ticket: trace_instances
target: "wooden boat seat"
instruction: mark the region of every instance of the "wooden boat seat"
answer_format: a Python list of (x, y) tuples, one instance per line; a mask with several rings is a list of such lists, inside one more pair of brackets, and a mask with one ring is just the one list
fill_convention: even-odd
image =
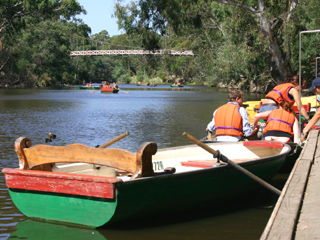
[(136, 178), (140, 173), (140, 176), (150, 176), (154, 175), (152, 164), (152, 157), (157, 151), (157, 147), (156, 143), (147, 142), (141, 145), (135, 154), (129, 151), (123, 149), (113, 148), (106, 149), (102, 148), (96, 148), (77, 143), (65, 146), (52, 146), (40, 144), (31, 147), (32, 144), (30, 139), (25, 137), (20, 137), (15, 142), (15, 150), (18, 156), (20, 169), (38, 170), (47, 171), (52, 171), (52, 165), (56, 163), (88, 163), (111, 167), (132, 173), (131, 179)]

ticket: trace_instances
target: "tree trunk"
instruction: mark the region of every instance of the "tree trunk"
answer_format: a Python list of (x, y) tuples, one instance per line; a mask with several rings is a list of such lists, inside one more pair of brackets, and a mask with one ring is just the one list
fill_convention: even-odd
[[(274, 80), (276, 84), (282, 83), (286, 77), (291, 77), (293, 74), (289, 60), (290, 60), (289, 55), (283, 52), (281, 47), (273, 31), (272, 24), (267, 17), (268, 13), (263, 0), (257, 0), (258, 7), (256, 9), (248, 5), (239, 3), (235, 1), (231, 0), (213, 0), (213, 1), (221, 3), (228, 5), (232, 5), (244, 9), (250, 13), (255, 15), (260, 24), (261, 31), (265, 37), (269, 42), (270, 69), (270, 75)], [(290, 15), (294, 10), (297, 4), (297, 1), (291, 1), (288, 10), (288, 20), (290, 17)]]
[(269, 42), (270, 64), (270, 73), (272, 77), (276, 82), (276, 84), (282, 83), (286, 77), (291, 77), (293, 74), (290, 64), (289, 60), (286, 56), (286, 53), (283, 52), (275, 35), (271, 26), (271, 24), (266, 17), (264, 11), (265, 7), (262, 0), (258, 0), (259, 11), (255, 12), (260, 24), (262, 33), (266, 38)]

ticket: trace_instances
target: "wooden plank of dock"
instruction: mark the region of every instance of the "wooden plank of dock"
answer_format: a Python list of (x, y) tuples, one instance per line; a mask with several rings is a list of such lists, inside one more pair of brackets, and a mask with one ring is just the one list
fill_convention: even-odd
[[(320, 150), (317, 149), (319, 130), (312, 130), (309, 134), (308, 138), (299, 158), (296, 162), (290, 175), (284, 187), (265, 229), (260, 239), (276, 239), (287, 240), (295, 239), (296, 229), (302, 228), (303, 231), (298, 230), (298, 235), (299, 239), (314, 239), (302, 234), (306, 233), (305, 229), (310, 228), (313, 234), (317, 234), (316, 230), (319, 226), (318, 222), (313, 222), (312, 225), (317, 225), (316, 229), (310, 226), (306, 228), (307, 224), (311, 224), (311, 220), (307, 222), (308, 214), (305, 218), (307, 219), (297, 227), (300, 216), (301, 207), (311, 209), (305, 214), (312, 212), (312, 207), (315, 205), (309, 206), (307, 202), (303, 203), (306, 188), (308, 183), (310, 184), (312, 179), (309, 179), (309, 173), (313, 165), (316, 149), (318, 157)], [(316, 190), (314, 187), (312, 191), (314, 195)], [(315, 216), (319, 211), (313, 213)], [(319, 180), (320, 182), (320, 173), (318, 175)], [(320, 231), (318, 231), (318, 236), (319, 238)], [(320, 201), (319, 197), (316, 201)], [(317, 219), (320, 219), (319, 215)]]
[(312, 239), (320, 239), (320, 215), (319, 217), (320, 211), (320, 193), (319, 189), (320, 185), (320, 148), (317, 148), (314, 160), (309, 177), (308, 184), (306, 189), (302, 207), (295, 235), (295, 239), (299, 240)]

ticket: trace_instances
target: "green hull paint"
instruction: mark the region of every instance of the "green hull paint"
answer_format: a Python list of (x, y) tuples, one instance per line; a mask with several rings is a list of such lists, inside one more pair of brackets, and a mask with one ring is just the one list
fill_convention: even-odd
[[(121, 183), (117, 185), (118, 195), (118, 205), (114, 217), (110, 222), (120, 221), (128, 219), (134, 219), (136, 218), (175, 212), (186, 212), (215, 204), (221, 204), (232, 201), (240, 195), (244, 195), (256, 188), (264, 188), (251, 179), (231, 167), (227, 167), (222, 171), (213, 171), (210, 169), (201, 170), (201, 172), (175, 174), (170, 176), (158, 178), (141, 179), (134, 182)], [(275, 175), (282, 165), (285, 159), (285, 155), (282, 158), (276, 159), (270, 164), (260, 164), (260, 166), (249, 167), (248, 170), (265, 180), (269, 180)]]
[(84, 197), (62, 194), (53, 194), (42, 192), (31, 191), (23, 190), (9, 189), (10, 196), (17, 207), (23, 214), (31, 218), (38, 218), (50, 221), (58, 221), (91, 227), (97, 227), (103, 225), (109, 221), (112, 217), (117, 204), (115, 203), (117, 202), (104, 199), (89, 197)]
[[(125, 182), (115, 184), (116, 194), (116, 200), (109, 200), (97, 198), (59, 194), (52, 194), (43, 192), (9, 189), (10, 194), (13, 201), (23, 214), (29, 217), (38, 218), (53, 221), (60, 221), (72, 224), (84, 225), (90, 227), (96, 227), (121, 221), (149, 216), (161, 215), (167, 213), (195, 210), (208, 205), (217, 204), (221, 204), (232, 201), (241, 195), (244, 195), (253, 189), (262, 187), (251, 179), (229, 166), (222, 167), (202, 169), (198, 171), (171, 174), (154, 177), (147, 177)], [(272, 158), (241, 164), (254, 174), (265, 180), (270, 180), (277, 172), (285, 161), (286, 155), (280, 155)]]
[(98, 90), (102, 88), (100, 87), (78, 87), (78, 89), (85, 90), (95, 90), (93, 89)]

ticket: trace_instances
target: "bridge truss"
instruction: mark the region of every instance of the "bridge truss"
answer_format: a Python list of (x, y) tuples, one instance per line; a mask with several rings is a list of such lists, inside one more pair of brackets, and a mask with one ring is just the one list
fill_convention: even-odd
[(153, 51), (139, 50), (94, 50), (76, 51), (72, 51), (70, 52), (70, 56), (103, 56), (108, 55), (112, 56), (117, 55), (157, 55), (161, 56), (166, 54), (170, 55), (179, 56), (194, 56), (193, 52), (188, 50), (175, 50), (161, 49), (163, 50), (158, 50), (154, 52)]

